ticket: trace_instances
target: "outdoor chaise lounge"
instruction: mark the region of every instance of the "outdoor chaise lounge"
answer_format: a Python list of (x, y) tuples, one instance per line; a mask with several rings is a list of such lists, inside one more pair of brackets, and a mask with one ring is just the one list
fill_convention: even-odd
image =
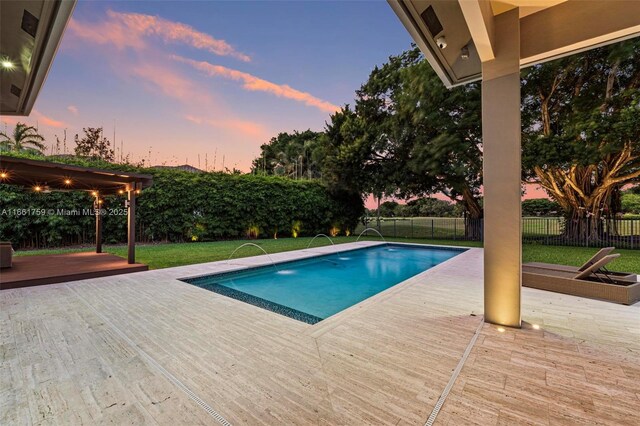
[(557, 270), (536, 266), (531, 264), (523, 265), (522, 272), (522, 282), (524, 286), (534, 288), (585, 297), (601, 299), (629, 305), (634, 303), (640, 299), (640, 285), (637, 281), (636, 275), (628, 274), (613, 273), (606, 270), (606, 265), (621, 254), (607, 254), (582, 270)]
[[(538, 269), (546, 269), (577, 274), (584, 271), (605, 257), (611, 254), (615, 249), (615, 247), (606, 247), (601, 249), (583, 264), (579, 267), (568, 265), (564, 265), (536, 262), (531, 262), (523, 264), (523, 267), (532, 267)], [(635, 280), (635, 275), (627, 273), (614, 272), (606, 270), (605, 265), (601, 266), (601, 268), (603, 273), (615, 279), (619, 279), (627, 281), (630, 280)], [(610, 261), (614, 259), (611, 257)]]
[(581, 266), (579, 267), (567, 265), (562, 265), (538, 262), (531, 262), (523, 264), (523, 266), (529, 266), (538, 268), (555, 270), (560, 271), (574, 272), (576, 273), (581, 272), (585, 270), (592, 265), (597, 262), (604, 257), (612, 253), (615, 249), (615, 247), (606, 247), (601, 249)]

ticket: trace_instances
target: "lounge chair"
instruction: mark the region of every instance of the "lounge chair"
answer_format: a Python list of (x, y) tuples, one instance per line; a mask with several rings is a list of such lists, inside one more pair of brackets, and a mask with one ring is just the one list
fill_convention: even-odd
[(605, 266), (621, 254), (610, 254), (604, 256), (582, 271), (562, 271), (527, 265), (523, 265), (522, 272), (522, 280), (523, 286), (528, 287), (585, 297), (602, 299), (625, 304), (633, 304), (640, 299), (640, 285), (635, 274), (615, 274), (608, 271)]
[[(580, 272), (584, 272), (610, 254), (616, 247), (607, 247), (601, 249), (581, 266), (579, 267), (567, 265), (563, 265), (535, 262), (531, 262), (523, 264), (523, 267), (542, 269), (578, 274)], [(606, 265), (615, 258), (609, 258), (609, 261), (601, 264), (600, 271), (600, 276), (608, 276), (614, 279), (627, 281), (631, 280), (635, 281), (637, 277), (633, 274), (614, 272), (606, 270)], [(616, 254), (614, 257), (618, 257)]]
[(592, 265), (615, 250), (615, 247), (606, 247), (601, 249), (581, 266), (580, 267), (537, 262), (530, 262), (523, 265), (524, 266), (529, 266), (539, 268), (561, 271), (573, 272), (577, 273), (585, 270)]

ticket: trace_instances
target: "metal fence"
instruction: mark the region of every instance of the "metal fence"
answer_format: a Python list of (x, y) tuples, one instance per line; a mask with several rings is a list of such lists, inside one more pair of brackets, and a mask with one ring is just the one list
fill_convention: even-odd
[[(603, 221), (598, 226), (597, 232), (588, 234), (581, 231), (589, 225), (585, 222), (573, 221), (558, 217), (527, 217), (522, 219), (522, 226), (523, 242), (528, 243), (548, 245), (559, 245), (593, 247), (615, 246), (619, 248), (640, 249), (640, 218), (621, 218), (613, 220)], [(381, 218), (379, 225), (376, 218), (368, 218), (366, 226), (362, 223), (356, 230), (357, 235), (367, 227), (375, 228), (385, 237), (430, 239), (441, 240), (482, 241), (484, 232), (482, 219), (430, 217), (422, 217), (400, 218)]]

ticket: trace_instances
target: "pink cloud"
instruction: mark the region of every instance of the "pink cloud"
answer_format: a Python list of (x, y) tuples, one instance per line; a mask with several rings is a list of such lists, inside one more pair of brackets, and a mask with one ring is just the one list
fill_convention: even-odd
[(101, 45), (112, 45), (121, 50), (125, 48), (131, 48), (141, 50), (147, 46), (141, 36), (142, 34), (130, 31), (121, 23), (113, 20), (109, 20), (99, 23), (89, 23), (81, 22), (76, 19), (71, 19), (68, 25), (68, 34), (78, 39)]
[(79, 112), (78, 108), (74, 105), (69, 105), (68, 107), (67, 105), (67, 110), (73, 114), (74, 115), (78, 115), (79, 113)]
[(231, 131), (233, 132), (242, 134), (253, 139), (261, 140), (267, 138), (269, 134), (262, 124), (240, 119), (232, 119), (216, 120), (198, 116), (186, 115), (183, 117), (188, 121), (200, 125), (204, 124), (212, 127)]
[[(13, 125), (17, 124), (19, 122), (25, 122), (23, 121), (25, 120), (20, 117), (12, 116), (2, 116), (0, 121), (3, 125)], [(0, 129), (0, 130), (4, 132), (5, 131), (4, 126), (2, 127), (4, 128)]]
[(34, 109), (30, 116), (36, 120), (39, 125), (42, 124), (49, 127), (60, 128), (65, 128), (69, 127), (68, 124), (62, 121), (56, 120), (43, 114), (38, 111)]
[(147, 62), (131, 66), (126, 72), (143, 80), (150, 89), (161, 92), (166, 96), (177, 100), (184, 104), (191, 105), (212, 106), (213, 100), (209, 94), (200, 90), (195, 83), (177, 72), (167, 67)]
[(107, 20), (99, 23), (85, 23), (72, 19), (69, 25), (69, 30), (72, 35), (97, 44), (111, 44), (120, 49), (129, 48), (140, 50), (147, 47), (144, 37), (159, 37), (164, 43), (180, 43), (221, 56), (229, 56), (245, 62), (251, 61), (250, 56), (236, 50), (224, 40), (217, 39), (208, 34), (199, 31), (188, 25), (164, 19), (156, 16), (134, 13), (123, 13), (110, 10), (107, 13)]
[(245, 89), (252, 91), (260, 91), (270, 93), (276, 96), (294, 100), (330, 113), (337, 111), (339, 107), (329, 102), (318, 98), (308, 93), (297, 90), (285, 84), (277, 84), (260, 78), (250, 74), (218, 65), (214, 65), (204, 61), (197, 61), (179, 56), (173, 54), (172, 58), (180, 62), (185, 63), (206, 74), (213, 77), (218, 76), (233, 80), (242, 82)]

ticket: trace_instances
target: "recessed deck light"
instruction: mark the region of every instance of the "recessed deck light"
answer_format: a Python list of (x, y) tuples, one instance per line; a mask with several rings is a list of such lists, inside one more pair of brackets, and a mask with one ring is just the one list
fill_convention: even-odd
[(540, 329), (540, 326), (537, 324), (533, 324), (532, 327), (533, 329), (538, 330)]
[(505, 328), (501, 327), (499, 327), (498, 326), (497, 331), (501, 333), (505, 332)]

